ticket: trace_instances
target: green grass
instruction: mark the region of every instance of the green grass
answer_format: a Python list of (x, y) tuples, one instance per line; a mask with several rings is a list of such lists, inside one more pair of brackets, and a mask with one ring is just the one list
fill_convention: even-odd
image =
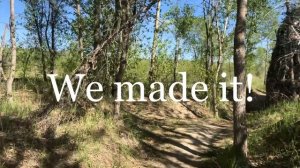
[(284, 164), (290, 167), (300, 166), (300, 113), (300, 103), (296, 102), (287, 102), (270, 108), (264, 111), (258, 113), (252, 114), (248, 117), (248, 123), (250, 128), (251, 128), (249, 140), (249, 151), (251, 156), (259, 156), (260, 158), (264, 157), (267, 165), (271, 164), (272, 165), (277, 164), (281, 165)]
[[(250, 162), (258, 167), (299, 167), (300, 165), (300, 103), (296, 102), (285, 102), (262, 111), (250, 114), (247, 117), (249, 132), (248, 145)], [(237, 161), (232, 145), (228, 145), (225, 149), (221, 150), (217, 153), (216, 162), (219, 167), (224, 167), (233, 168), (240, 167)]]
[[(63, 119), (61, 123), (56, 126), (54, 139), (60, 137), (70, 137), (69, 141), (63, 142), (63, 146), (57, 146), (53, 147), (53, 150), (72, 151), (67, 161), (71, 163), (74, 161), (78, 161), (81, 167), (132, 167), (139, 164), (137, 156), (139, 156), (140, 149), (138, 141), (133, 131), (127, 131), (122, 123), (118, 123), (110, 117), (105, 116), (101, 107), (92, 109), (85, 112), (84, 115), (79, 115), (82, 113), (75, 107), (71, 108), (61, 109), (55, 109), (48, 115), (46, 120), (43, 120), (38, 123), (32, 122), (33, 126), (28, 130), (20, 126), (20, 130), (32, 131), (36, 139), (43, 139), (44, 127), (39, 124), (44, 122), (51, 123), (58, 123), (55, 121)], [(20, 122), (24, 120), (33, 121), (33, 119), (29, 116), (40, 106), (31, 92), (21, 91), (17, 91), (13, 101), (9, 102), (4, 100), (0, 100), (0, 107), (1, 117), (15, 118)], [(11, 131), (10, 129), (6, 129), (6, 126), (11, 127), (12, 123), (2, 120), (0, 123), (0, 132), (4, 131), (7, 135), (12, 136), (17, 131)], [(51, 155), (45, 151), (37, 151), (34, 162), (39, 162), (39, 160), (44, 160)], [(22, 139), (26, 139), (27, 134), (22, 132), (18, 134), (18, 138)], [(25, 147), (27, 152), (36, 154)], [(108, 109), (112, 109), (110, 106), (106, 105)], [(2, 130), (3, 125), (5, 126), (5, 130)], [(73, 148), (73, 143), (75, 147)]]
[(82, 162), (79, 164), (85, 167), (131, 167), (135, 164), (138, 164), (135, 160), (135, 156), (138, 156), (137, 152), (138, 146), (138, 141), (134, 137), (131, 132), (124, 132), (122, 126), (118, 125), (112, 118), (106, 117), (101, 111), (97, 110), (87, 111), (86, 115), (79, 119), (71, 122), (68, 122), (58, 127), (57, 132), (58, 134), (62, 134), (67, 133), (71, 136), (78, 148), (73, 157)]
[(23, 118), (26, 117), (33, 111), (34, 107), (32, 105), (28, 104), (21, 103), (20, 101), (13, 101), (9, 102), (4, 100), (1, 100), (0, 105), (0, 109), (1, 115), (8, 116), (15, 116)]
[(239, 165), (238, 160), (235, 154), (235, 152), (232, 147), (232, 145), (228, 145), (225, 149), (220, 151), (220, 153), (218, 153), (216, 160), (217, 165), (219, 165), (216, 167), (227, 168), (240, 168), (240, 163)]

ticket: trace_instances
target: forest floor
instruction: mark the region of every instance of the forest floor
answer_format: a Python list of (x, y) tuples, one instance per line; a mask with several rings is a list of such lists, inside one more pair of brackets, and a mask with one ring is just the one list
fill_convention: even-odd
[[(213, 119), (211, 115), (212, 113), (199, 104), (194, 102), (190, 102), (185, 104), (181, 103), (173, 103), (156, 104), (150, 103), (136, 106), (136, 105), (129, 104), (124, 108), (131, 109), (131, 115), (133, 115), (135, 119), (134, 121), (136, 129), (138, 129), (145, 135), (141, 143), (146, 153), (151, 153), (153, 156), (148, 157), (143, 166), (148, 167), (174, 167), (178, 168), (201, 167), (218, 167), (218, 166), (214, 159), (220, 149), (231, 143), (232, 135), (232, 123), (228, 121)], [(140, 108), (140, 109), (132, 107), (134, 106)]]
[[(51, 96), (21, 83), (14, 96), (14, 102), (5, 101), (3, 92), (4, 86), (0, 86), (0, 167), (84, 167), (94, 167), (98, 168), (115, 167), (133, 168), (150, 167), (162, 168), (167, 167), (185, 168), (196, 167), (231, 167), (233, 162), (230, 149), (232, 142), (232, 108), (231, 103), (220, 105), (220, 115), (228, 120), (214, 118), (213, 113), (202, 104), (191, 101), (187, 103), (176, 103), (171, 101), (156, 103), (122, 103), (122, 120), (116, 121), (109, 116), (113, 108), (110, 100), (106, 100), (86, 110), (74, 107), (58, 108), (54, 109), (40, 118), (35, 115), (43, 106), (48, 104)], [(255, 111), (248, 114), (250, 161), (253, 166), (258, 167), (293, 167), (300, 165), (299, 136), (299, 102), (291, 103), (285, 103), (265, 109), (265, 93), (258, 91), (251, 93), (254, 101), (246, 105), (249, 111)], [(263, 111), (255, 112), (263, 108)], [(224, 113), (221, 109), (224, 108)]]
[[(99, 115), (99, 109), (94, 112), (85, 112), (77, 119), (71, 119), (67, 122), (60, 119), (72, 113), (59, 109), (55, 110), (45, 118), (39, 121), (33, 118), (30, 118), (30, 114), (39, 108), (38, 104), (39, 96), (34, 96), (34, 93), (20, 90), (16, 95), (16, 101), (12, 104), (1, 103), (0, 157), (0, 167), (111, 167), (185, 167), (218, 167), (215, 158), (220, 149), (231, 143), (232, 135), (232, 122), (219, 119), (214, 119), (211, 112), (202, 105), (191, 101), (188, 103), (176, 103), (172, 102), (156, 103), (124, 103), (122, 107), (124, 116), (121, 126), (114, 127), (113, 121), (110, 122)], [(116, 161), (117, 157), (122, 153), (121, 159)], [(107, 105), (107, 110), (111, 109), (111, 105)], [(135, 136), (126, 136), (134, 132)], [(132, 148), (136, 152), (131, 152)], [(128, 150), (129, 155), (125, 154)], [(104, 112), (105, 108), (100, 110)]]

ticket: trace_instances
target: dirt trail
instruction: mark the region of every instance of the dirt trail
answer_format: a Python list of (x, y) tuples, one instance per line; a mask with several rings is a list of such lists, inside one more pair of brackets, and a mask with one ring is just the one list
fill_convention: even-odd
[[(140, 106), (141, 108), (133, 112), (132, 114), (135, 119), (134, 122), (137, 129), (144, 134), (143, 147), (144, 151), (148, 156), (144, 158), (148, 159), (144, 164), (145, 167), (174, 167), (178, 168), (185, 167), (214, 167), (216, 166), (213, 160), (216, 150), (224, 146), (224, 141), (232, 137), (232, 126), (230, 122), (220, 120), (208, 119), (211, 117), (199, 117), (198, 115), (208, 116), (210, 112), (206, 111), (201, 112), (191, 111), (191, 108), (195, 109), (206, 110), (202, 107), (196, 107), (199, 105), (191, 104), (183, 104), (179, 103), (167, 104), (157, 104), (157, 105), (149, 103), (149, 104)], [(136, 109), (129, 106), (130, 109)], [(150, 160), (149, 158), (154, 158)]]

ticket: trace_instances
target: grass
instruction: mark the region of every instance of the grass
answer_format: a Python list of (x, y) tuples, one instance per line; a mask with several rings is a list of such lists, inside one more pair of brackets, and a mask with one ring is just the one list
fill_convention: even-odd
[(40, 103), (38, 96), (35, 96), (32, 92), (24, 91), (19, 91), (14, 94), (14, 97), (12, 101), (7, 101), (4, 97), (2, 100), (0, 96), (0, 111), (1, 115), (8, 116), (12, 116), (19, 117), (23, 118), (28, 116), (31, 112), (37, 109)]
[(300, 104), (297, 102), (286, 102), (279, 105), (270, 108), (264, 111), (258, 113), (252, 114), (248, 117), (248, 123), (251, 129), (250, 133), (249, 142), (250, 155), (254, 157), (254, 160), (260, 162), (255, 158), (261, 158), (266, 166), (276, 165), (286, 165), (289, 167), (293, 167), (300, 166), (300, 127)]
[[(296, 102), (285, 102), (280, 104), (259, 112), (248, 114), (247, 120), (248, 124), (249, 132), (248, 144), (250, 163), (255, 167), (282, 167), (283, 165), (286, 167), (300, 167), (300, 103)], [(216, 161), (219, 167), (223, 167), (234, 168), (239, 167), (232, 145), (228, 145), (225, 149), (219, 151), (217, 155)]]
[(134, 138), (135, 136), (129, 132), (123, 132), (122, 129), (113, 119), (105, 117), (105, 115), (100, 111), (95, 109), (86, 113), (86, 115), (78, 120), (66, 123), (62, 125), (57, 128), (57, 134), (63, 134), (68, 133), (72, 138), (78, 147), (77, 151), (74, 153), (74, 157), (82, 163), (79, 164), (83, 167), (131, 167), (138, 164), (138, 163), (134, 157), (138, 155), (138, 141)]
[(24, 118), (25, 117), (31, 112), (33, 108), (29, 105), (25, 106), (21, 105), (17, 102), (15, 101), (11, 102), (5, 101), (1, 101), (0, 104), (0, 109), (1, 115), (10, 116), (16, 116)]
[[(136, 121), (130, 116), (124, 116), (127, 125), (119, 124), (104, 115), (103, 108), (96, 108), (86, 112), (81, 116), (58, 125), (55, 130), (56, 137), (66, 134), (70, 136), (72, 143), (76, 144), (76, 148), (70, 159), (77, 160), (80, 162), (80, 166), (85, 167), (139, 167), (139, 156), (141, 155), (139, 151), (139, 141), (145, 137), (140, 130), (136, 128)], [(261, 162), (261, 165), (266, 165), (278, 163), (277, 167), (284, 164), (291, 167), (295, 166), (299, 166), (300, 130), (300, 114), (299, 110), (300, 104), (296, 103), (284, 103), (261, 112), (249, 115), (248, 122), (250, 129), (249, 146), (251, 158), (256, 163)], [(28, 117), (30, 113), (37, 109), (43, 102), (39, 99), (45, 98), (39, 95), (47, 95), (42, 88), (51, 88), (44, 82), (40, 80), (28, 80), (16, 86), (17, 90), (14, 102), (0, 101), (0, 108), (1, 115), (24, 118)], [(237, 163), (232, 149), (228, 147), (217, 156), (217, 161), (221, 167), (237, 167)], [(67, 116), (73, 115), (76, 116), (77, 110), (75, 109), (64, 110), (53, 112), (52, 116), (55, 120), (55, 115), (60, 114)], [(261, 78), (254, 77), (253, 87), (263, 90)], [(201, 76), (191, 76), (190, 82), (193, 82), (201, 78)], [(134, 76), (145, 76), (145, 71), (136, 71), (143, 74)], [(42, 153), (40, 157), (46, 157), (47, 154)], [(188, 70), (191, 74), (193, 69)], [(106, 107), (108, 110), (112, 107)]]
[[(140, 156), (139, 151), (139, 144), (133, 131), (129, 131), (125, 130), (123, 125), (115, 122), (112, 118), (105, 116), (103, 108), (110, 109), (112, 107), (97, 107), (84, 112), (83, 114), (75, 107), (68, 109), (54, 109), (45, 119), (35, 124), (34, 119), (30, 118), (31, 114), (44, 103), (39, 100), (39, 96), (34, 96), (35, 93), (22, 88), (16, 92), (12, 102), (5, 101), (4, 99), (0, 101), (0, 106), (1, 118), (5, 116), (5, 120), (1, 121), (0, 133), (3, 131), (4, 135), (8, 137), (12, 137), (24, 140), (31, 137), (40, 141), (44, 141), (46, 125), (54, 123), (54, 137), (49, 138), (54, 140), (53, 145), (55, 145), (51, 148), (52, 154), (46, 149), (37, 149), (33, 150), (37, 145), (34, 140), (18, 144), (13, 147), (8, 142), (3, 144), (3, 153), (9, 153), (11, 147), (17, 151), (20, 149), (25, 150), (28, 155), (24, 159), (25, 162), (30, 161), (30, 167), (34, 165), (44, 165), (51, 164), (51, 159), (55, 159), (55, 152), (69, 153), (70, 150), (70, 156), (54, 162), (79, 162), (80, 167), (134, 167), (140, 165), (136, 156)], [(4, 160), (18, 160), (17, 156), (12, 155), (8, 158), (2, 153), (0, 156), (0, 162)], [(32, 121), (32, 126), (19, 126), (18, 124), (23, 122)], [(12, 126), (11, 121), (16, 121), (16, 126)], [(67, 149), (72, 145), (75, 149)], [(103, 102), (102, 106), (109, 106)], [(65, 141), (63, 137), (68, 137)], [(1, 129), (2, 125), (6, 128)], [(29, 131), (32, 135), (28, 135)], [(17, 135), (19, 137), (13, 137)], [(34, 147), (28, 148), (30, 146)]]
[(237, 159), (231, 145), (229, 145), (223, 150), (221, 150), (216, 159), (216, 164), (217, 162), (218, 167), (234, 168), (238, 168), (238, 166)]

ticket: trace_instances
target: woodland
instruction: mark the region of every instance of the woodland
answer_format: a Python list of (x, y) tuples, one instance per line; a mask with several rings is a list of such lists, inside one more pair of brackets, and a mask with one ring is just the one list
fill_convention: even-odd
[(0, 0), (0, 92), (0, 167), (55, 167), (59, 168), (70, 167), (123, 167), (133, 168), (148, 167), (167, 168), (172, 167), (179, 168), (202, 167), (206, 168), (289, 167), (300, 167), (300, 3), (296, 0), (103, 0)]

